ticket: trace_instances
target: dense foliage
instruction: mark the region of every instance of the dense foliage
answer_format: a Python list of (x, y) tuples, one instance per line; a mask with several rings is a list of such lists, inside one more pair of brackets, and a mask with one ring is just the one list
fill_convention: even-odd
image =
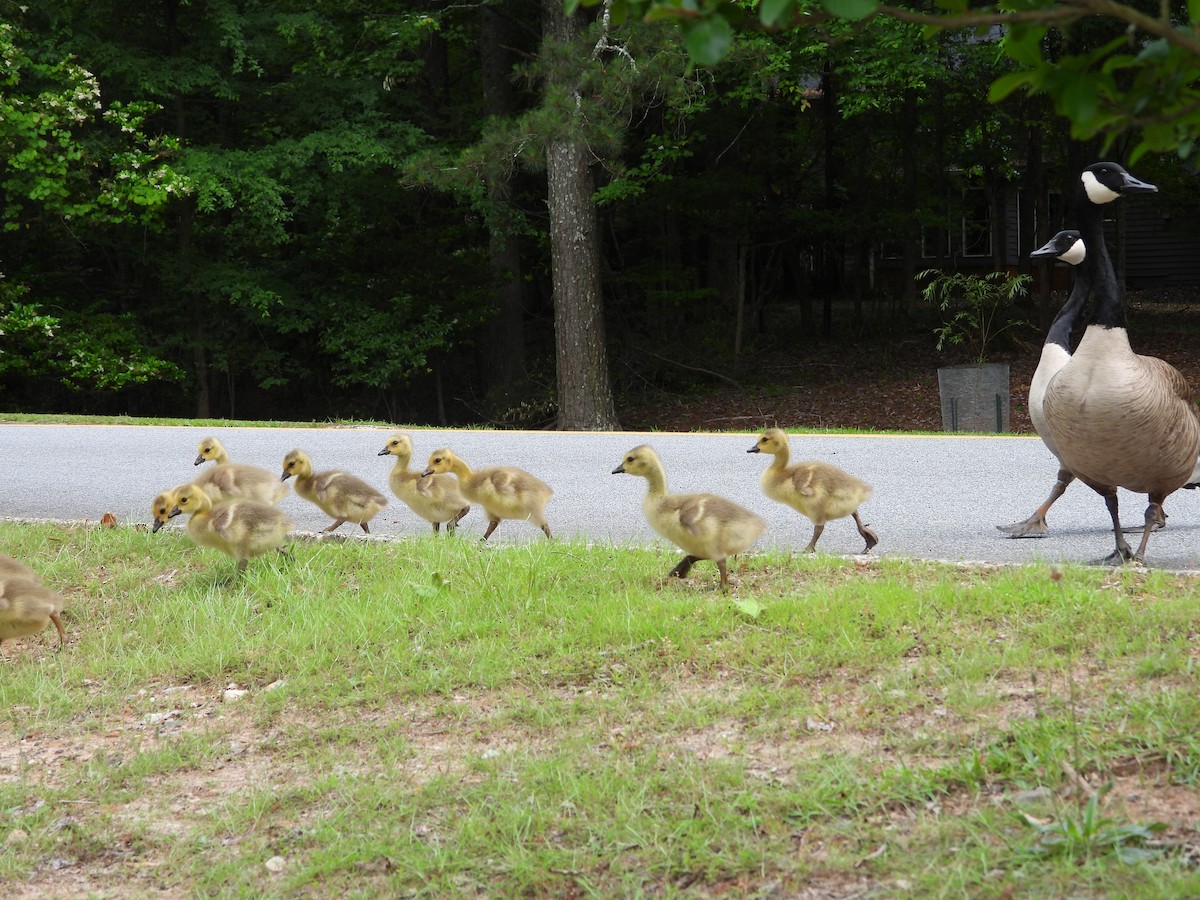
[[(750, 28), (739, 5), (603, 4), (574, 13), (579, 27), (547, 40), (555, 1), (499, 0), (472, 5), (354, 0), (221, 0), (132, 5), (111, 0), (50, 0), (28, 5), (0, 1), (0, 241), (0, 409), (287, 418), (372, 417), (406, 421), (573, 425), (565, 411), (578, 382), (562, 382), (564, 286), (581, 277), (571, 253), (552, 264), (546, 156), (556, 147), (583, 147), (580, 175), (595, 185), (591, 206), (566, 213), (597, 217), (583, 247), (596, 257), (613, 392), (620, 403), (646, 389), (735, 371), (751, 353), (781, 339), (798, 353), (808, 341), (886, 327), (921, 310), (914, 280), (921, 231), (961, 220), (966, 187), (992, 194), (1036, 172), (1042, 191), (1101, 145), (1070, 145), (1066, 112), (1078, 138), (1117, 134), (1112, 152), (1191, 148), (1190, 120), (1151, 115), (1162, 69), (1127, 66), (1130, 59), (1173, 64), (1182, 44), (1164, 35), (1122, 51), (1120, 22), (1072, 19), (1057, 32), (1035, 22), (1002, 36), (944, 29), (928, 34), (920, 15), (878, 15), (874, 5), (763, 3), (759, 20), (791, 27)], [(1061, 74), (1087, 56), (1086, 88), (1058, 89)], [(686, 20), (683, 31), (631, 17), (629, 11)], [(1173, 106), (1190, 102), (1190, 81), (1160, 95)], [(781, 336), (772, 316), (794, 310), (798, 325)], [(1118, 99), (1139, 111), (1113, 120)], [(884, 254), (897, 261), (891, 274), (875, 269)]]

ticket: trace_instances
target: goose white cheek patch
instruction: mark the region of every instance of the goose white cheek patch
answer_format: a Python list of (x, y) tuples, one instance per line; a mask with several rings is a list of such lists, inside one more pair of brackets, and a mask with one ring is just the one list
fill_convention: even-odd
[(1082, 240), (1077, 240), (1071, 247), (1059, 256), (1059, 259), (1071, 265), (1078, 265), (1082, 263), (1086, 256), (1086, 248)]
[(1090, 201), (1095, 204), (1105, 204), (1115, 200), (1121, 195), (1104, 185), (1089, 171), (1084, 171), (1081, 178), (1085, 191)]

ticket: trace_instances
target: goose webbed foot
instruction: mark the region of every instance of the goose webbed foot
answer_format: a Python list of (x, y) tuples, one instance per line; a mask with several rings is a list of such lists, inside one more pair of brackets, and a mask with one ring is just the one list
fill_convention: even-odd
[(1089, 565), (1102, 566), (1118, 567), (1123, 565), (1127, 562), (1135, 561), (1140, 562), (1127, 546), (1123, 549), (1119, 548), (1103, 558), (1091, 561)]
[(698, 561), (700, 557), (688, 555), (684, 557), (676, 567), (672, 569), (669, 575), (671, 577), (686, 578), (693, 564)]
[(877, 535), (869, 526), (864, 524), (857, 513), (853, 513), (853, 517), (860, 535), (866, 542), (862, 553), (868, 553), (878, 544), (879, 540)]
[(1048, 533), (1048, 527), (1044, 515), (1035, 513), (1024, 521), (1007, 525), (996, 525), (998, 530), (1014, 538), (1031, 537), (1042, 537)]

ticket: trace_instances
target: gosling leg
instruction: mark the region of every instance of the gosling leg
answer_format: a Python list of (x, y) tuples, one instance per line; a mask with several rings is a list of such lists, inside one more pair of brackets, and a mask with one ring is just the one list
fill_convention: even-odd
[(57, 612), (50, 612), (49, 617), (57, 629), (60, 639), (60, 652), (65, 646), (66, 639), (65, 635), (65, 631), (59, 615)]
[(447, 526), (448, 530), (452, 532), (456, 531), (458, 524), (470, 511), (470, 505), (463, 507), (459, 513), (455, 517)]
[(486, 541), (495, 530), (499, 524), (500, 520), (499, 518), (489, 519), (489, 524), (481, 540)]
[(1075, 477), (1070, 471), (1060, 467), (1056, 482), (1049, 496), (1034, 512), (1031, 516), (1022, 522), (1004, 526), (996, 526), (998, 530), (1008, 534), (1014, 538), (1043, 535), (1047, 533), (1046, 514), (1052, 506), (1062, 495)]
[(695, 562), (699, 561), (700, 557), (689, 555), (684, 557), (678, 565), (669, 573), (669, 577), (686, 578), (691, 568)]
[(553, 536), (549, 527), (547, 523), (542, 523), (540, 527), (545, 534), (548, 539), (553, 539)]
[[(440, 522), (432, 522), (432, 529), (435, 534), (440, 532)], [(453, 524), (448, 525), (448, 530), (453, 531)]]
[(876, 534), (870, 527), (863, 524), (857, 512), (853, 512), (852, 516), (856, 524), (859, 534), (863, 537), (866, 542), (863, 553), (869, 553), (873, 547), (878, 544), (878, 538)]
[(818, 523), (814, 525), (814, 531), (811, 539), (804, 552), (809, 553), (815, 552), (815, 546), (824, 529), (824, 523)]
[(721, 590), (728, 590), (730, 586), (726, 564), (726, 560), (723, 558), (715, 561), (720, 573), (720, 586)]
[(368, 522), (364, 521), (359, 523), (362, 530), (365, 534), (370, 534)]
[(334, 531), (348, 520), (344, 517), (339, 517), (329, 526), (323, 530), (323, 533), (329, 533)]

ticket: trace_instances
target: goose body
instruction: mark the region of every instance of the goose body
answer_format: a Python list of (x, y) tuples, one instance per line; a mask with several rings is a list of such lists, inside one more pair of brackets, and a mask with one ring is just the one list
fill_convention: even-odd
[(805, 552), (813, 552), (827, 522), (844, 517), (852, 517), (860, 534), (866, 542), (863, 552), (869, 552), (878, 542), (877, 534), (863, 523), (858, 513), (859, 506), (871, 497), (873, 490), (871, 485), (833, 465), (821, 462), (805, 462), (789, 465), (790, 447), (786, 433), (776, 427), (765, 431), (747, 452), (772, 454), (774, 459), (760, 477), (760, 486), (767, 497), (796, 510), (813, 522), (814, 532)]
[[(1048, 383), (1043, 404), (1045, 420), (1064, 467), (1103, 496), (1112, 519), (1116, 545), (1110, 561), (1142, 560), (1151, 532), (1165, 521), (1162, 506), (1165, 497), (1194, 479), (1200, 448), (1200, 415), (1186, 380), (1176, 369), (1160, 359), (1136, 355), (1129, 344), (1122, 296), (1104, 242), (1100, 205), (1126, 193), (1156, 190), (1112, 163), (1098, 163), (1085, 169), (1080, 180), (1080, 231), (1089, 251), (1083, 265), (1090, 267), (1096, 294), (1093, 316), (1073, 356)], [(1149, 496), (1140, 546), (1134, 554), (1124, 538), (1118, 516), (1117, 487)]]
[(365, 533), (370, 533), (369, 521), (388, 504), (384, 495), (357, 476), (338, 470), (314, 472), (310, 457), (303, 450), (293, 450), (284, 457), (281, 481), (294, 477), (297, 494), (316, 505), (336, 520), (323, 531), (332, 532), (348, 521), (359, 525)]
[(33, 635), (39, 632), (52, 622), (60, 636), (60, 648), (65, 645), (65, 631), (59, 615), (65, 605), (64, 599), (56, 592), (46, 587), (30, 569), (28, 574), (0, 574), (0, 644), (5, 640)]
[(496, 466), (475, 470), (448, 448), (441, 448), (431, 454), (423, 476), (450, 473), (457, 477), (462, 496), (468, 501), (482, 507), (488, 518), (488, 526), (481, 540), (487, 540), (503, 519), (528, 521), (540, 527), (548, 539), (553, 537), (545, 515), (545, 505), (553, 495), (553, 490), (534, 475), (514, 466)]
[(432, 524), (433, 531), (437, 533), (444, 522), (452, 533), (459, 522), (470, 510), (470, 505), (460, 491), (457, 478), (449, 473), (424, 475), (409, 468), (413, 452), (412, 439), (402, 433), (391, 437), (378, 456), (393, 455), (396, 459), (389, 476), (389, 485), (393, 493), (416, 514)]
[(13, 577), (26, 577), (40, 580), (35, 572), (15, 558), (4, 553), (0, 553), (0, 578)]
[(251, 465), (230, 462), (228, 453), (218, 439), (209, 436), (200, 442), (194, 465), (199, 466), (212, 460), (216, 465), (206, 469), (192, 482), (201, 486), (215, 503), (236, 498), (250, 499), (273, 504), (282, 500), (289, 493), (289, 487), (270, 471)]
[(642, 503), (643, 511), (648, 523), (655, 532), (684, 551), (685, 557), (669, 574), (675, 577), (685, 578), (695, 562), (704, 559), (713, 560), (719, 569), (721, 588), (728, 588), (729, 582), (726, 561), (728, 557), (744, 551), (766, 531), (767, 523), (755, 513), (723, 497), (710, 493), (674, 494), (668, 493), (665, 471), (657, 453), (649, 445), (641, 445), (629, 451), (612, 473), (637, 475), (647, 479), (648, 489)]
[[(1050, 382), (1071, 358), (1070, 342), (1072, 332), (1092, 287), (1092, 268), (1080, 266), (1086, 258), (1086, 246), (1080, 233), (1074, 229), (1057, 233), (1048, 243), (1031, 254), (1034, 259), (1057, 258), (1077, 268), (1077, 275), (1069, 296), (1052, 323), (1043, 346), (1037, 368), (1031, 381), (1028, 405), (1031, 421), (1036, 431), (1050, 451), (1058, 458), (1057, 444), (1046, 421), (1043, 407), (1046, 390)], [(1048, 498), (1024, 521), (996, 527), (1015, 538), (1044, 535), (1047, 531), (1046, 514), (1076, 477), (1060, 464), (1056, 482)]]
[(250, 559), (281, 548), (293, 524), (289, 517), (273, 505), (249, 499), (236, 499), (214, 504), (204, 489), (193, 483), (173, 489), (175, 504), (171, 514), (189, 514), (187, 529), (189, 537), (200, 546), (216, 549), (234, 558), (238, 562), (237, 573), (243, 573)]

